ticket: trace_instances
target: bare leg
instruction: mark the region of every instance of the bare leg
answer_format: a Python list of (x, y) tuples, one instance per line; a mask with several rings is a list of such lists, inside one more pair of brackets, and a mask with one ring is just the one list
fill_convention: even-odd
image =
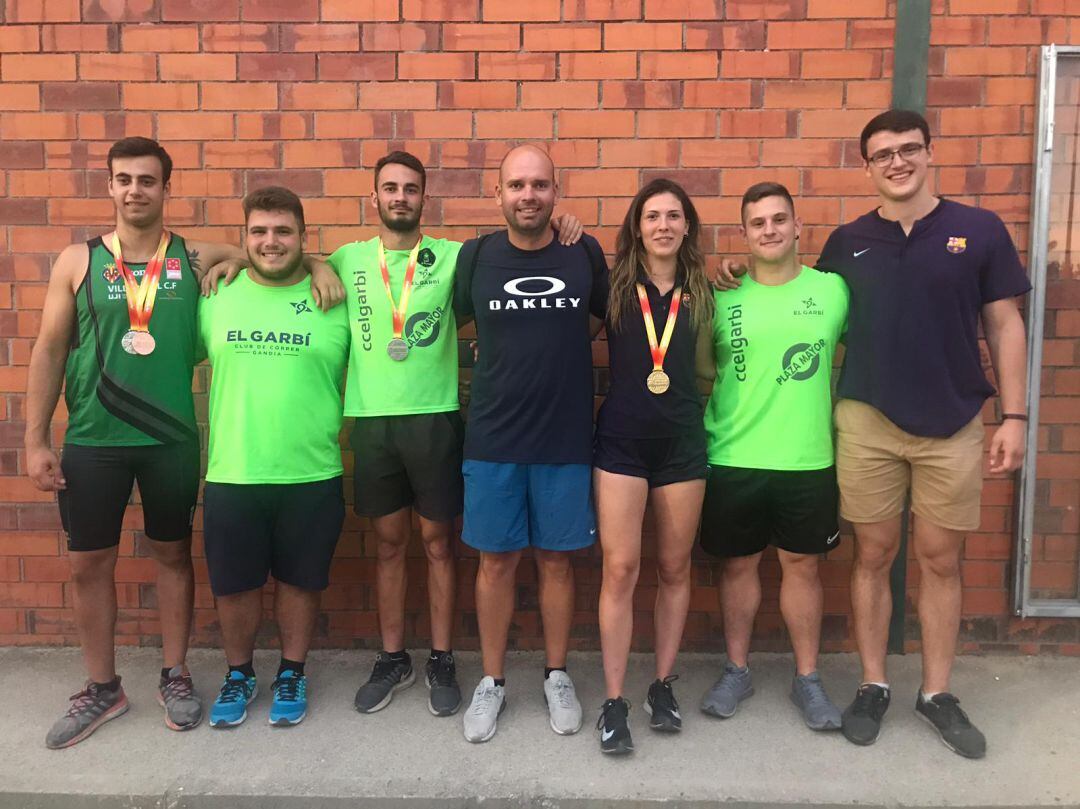
[(947, 691), (954, 659), (962, 606), (962, 592), (960, 572), (960, 557), (965, 533), (943, 528), (917, 516), (914, 521), (913, 546), (920, 569), (918, 608), (922, 640), (923, 674), (923, 691), (929, 693)]
[(514, 589), (517, 566), (521, 556), (521, 550), (504, 553), (481, 552), (476, 582), (476, 606), (482, 653), (483, 673), (496, 679), (503, 678), (508, 634), (514, 611)]
[(538, 570), (540, 607), (543, 626), (547, 667), (562, 667), (566, 664), (574, 605), (574, 578), (570, 555), (566, 552), (535, 549), (535, 556)]
[(230, 666), (244, 665), (252, 660), (256, 634), (262, 618), (262, 587), (245, 592), (217, 597), (216, 601), (226, 660)]
[(862, 682), (887, 683), (886, 660), (888, 629), (892, 607), (889, 579), (889, 569), (898, 551), (900, 538), (900, 515), (890, 519), (874, 523), (854, 523), (856, 540), (851, 582), (851, 593), (855, 634), (862, 667)]
[(745, 667), (748, 663), (748, 655), (754, 620), (760, 604), (761, 590), (758, 569), (762, 554), (758, 553), (750, 556), (729, 558), (724, 561), (721, 582), (721, 603), (724, 621), (724, 632), (728, 659), (734, 666)]
[(691, 589), (691, 554), (698, 525), (705, 488), (705, 480), (691, 480), (652, 489), (652, 501), (657, 524), (658, 548), (657, 560), (659, 584), (654, 614), (655, 638), (656, 677), (661, 680), (672, 673), (680, 645), (689, 606)]
[(456, 567), (454, 553), (455, 524), (453, 520), (438, 522), (419, 517), (420, 531), (427, 559), (428, 569), (428, 592), (431, 628), (431, 643), (433, 649), (448, 650), (452, 649), (456, 575)]
[(823, 591), (818, 572), (818, 556), (813, 554), (797, 554), (779, 549), (777, 551), (782, 570), (782, 581), (780, 593), (780, 608), (790, 636), (798, 675), (807, 675), (816, 671), (819, 648), (823, 606)]
[(114, 639), (117, 610), (114, 570), (119, 547), (114, 547), (91, 551), (74, 551), (70, 553), (70, 560), (74, 600), (75, 619), (89, 679), (95, 682), (105, 683), (115, 679)]
[(311, 645), (322, 592), (302, 589), (279, 581), (276, 583), (275, 602), (275, 612), (280, 634), (282, 656), (287, 659), (299, 662), (304, 662)]
[(184, 663), (190, 640), (194, 601), (194, 576), (191, 558), (191, 543), (189, 539), (169, 542), (147, 541), (150, 554), (157, 564), (157, 592), (162, 635), (164, 666), (170, 668)]
[(411, 509), (407, 507), (387, 515), (371, 519), (377, 542), (376, 584), (378, 615), (383, 648), (391, 653), (404, 650), (404, 610), (407, 582), (406, 553), (411, 531)]
[(595, 469), (593, 474), (599, 536), (603, 552), (603, 572), (599, 603), (599, 620), (606, 694), (608, 699), (622, 696), (628, 658), (632, 640), (633, 614), (633, 596), (640, 569), (642, 524), (648, 492), (648, 485), (645, 479)]

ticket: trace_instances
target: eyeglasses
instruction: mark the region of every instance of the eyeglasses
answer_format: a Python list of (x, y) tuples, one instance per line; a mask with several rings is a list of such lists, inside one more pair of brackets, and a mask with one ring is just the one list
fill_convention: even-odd
[(872, 163), (877, 167), (884, 168), (891, 164), (895, 155), (899, 155), (902, 160), (909, 161), (914, 158), (926, 149), (926, 145), (919, 143), (907, 143), (894, 150), (884, 149), (876, 152), (868, 157), (868, 161)]

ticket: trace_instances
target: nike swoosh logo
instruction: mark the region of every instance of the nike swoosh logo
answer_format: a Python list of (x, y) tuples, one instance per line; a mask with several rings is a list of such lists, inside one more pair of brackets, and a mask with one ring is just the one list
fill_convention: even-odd
[(837, 541), (840, 532), (838, 532), (827, 538), (826, 543), (830, 545)]
[(614, 729), (608, 730), (603, 731), (601, 737), (602, 741), (607, 741), (614, 735), (615, 731)]
[(681, 721), (681, 716), (678, 710), (672, 710), (671, 713), (675, 718)]
[(870, 248), (867, 248), (860, 251), (853, 252), (853, 256), (856, 257), (856, 258), (869, 251)]

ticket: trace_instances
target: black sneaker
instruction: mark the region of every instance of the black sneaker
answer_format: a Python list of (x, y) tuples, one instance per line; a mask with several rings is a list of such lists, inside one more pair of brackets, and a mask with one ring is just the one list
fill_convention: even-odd
[(368, 681), (360, 687), (355, 696), (354, 703), (356, 710), (362, 713), (373, 713), (387, 706), (391, 701), (395, 692), (411, 686), (416, 678), (407, 652), (403, 660), (394, 661), (387, 652), (378, 652), (372, 673)]
[(938, 693), (928, 700), (924, 699), (921, 688), (914, 708), (917, 714), (933, 726), (946, 746), (958, 754), (968, 758), (976, 759), (983, 758), (986, 752), (986, 743), (984, 735), (971, 723), (967, 715), (959, 706), (959, 700), (949, 692)]
[(671, 675), (661, 680), (655, 680), (650, 686), (644, 708), (651, 716), (650, 728), (663, 732), (680, 732), (682, 728), (682, 722), (677, 701), (674, 695), (671, 683), (678, 679), (678, 675)]
[(449, 716), (454, 714), (458, 711), (462, 701), (461, 692), (456, 679), (456, 666), (452, 653), (445, 653), (433, 659), (429, 657), (426, 666), (426, 682), (429, 692), (428, 709), (434, 716)]
[(858, 690), (855, 698), (842, 715), (842, 733), (851, 742), (860, 745), (871, 745), (878, 739), (882, 719), (889, 706), (890, 700), (889, 690), (874, 684), (863, 684)]
[(617, 755), (629, 754), (634, 748), (629, 726), (628, 717), (630, 706), (628, 701), (620, 697), (615, 699), (608, 699), (603, 704), (597, 726), (600, 733), (600, 744), (602, 753)]

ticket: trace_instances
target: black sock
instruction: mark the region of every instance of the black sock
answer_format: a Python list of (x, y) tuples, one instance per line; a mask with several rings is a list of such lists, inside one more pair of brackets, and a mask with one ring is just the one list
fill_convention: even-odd
[(394, 652), (385, 652), (389, 659), (395, 662), (408, 662), (410, 659), (409, 653), (405, 650)]
[(439, 650), (432, 648), (430, 651), (430, 659), (436, 660), (445, 656), (451, 654), (451, 650)]
[(280, 677), (285, 670), (291, 670), (298, 676), (303, 676), (305, 663), (302, 661), (295, 661), (282, 657), (278, 668), (277, 677)]
[(505, 678), (493, 678), (494, 686), (505, 686), (505, 682), (506, 682)]
[(120, 677), (115, 675), (112, 680), (105, 682), (94, 682), (101, 690), (114, 691), (118, 689), (120, 684)]
[(161, 679), (166, 680), (170, 678), (171, 667), (163, 667), (161, 670)]
[(253, 661), (251, 660), (243, 664), (234, 666), (232, 665), (229, 666), (229, 672), (235, 671), (239, 671), (247, 677), (255, 677), (255, 672), (253, 666)]
[(547, 680), (551, 673), (555, 671), (561, 671), (566, 674), (566, 666), (564, 665), (559, 667), (545, 667), (544, 674), (544, 679)]

